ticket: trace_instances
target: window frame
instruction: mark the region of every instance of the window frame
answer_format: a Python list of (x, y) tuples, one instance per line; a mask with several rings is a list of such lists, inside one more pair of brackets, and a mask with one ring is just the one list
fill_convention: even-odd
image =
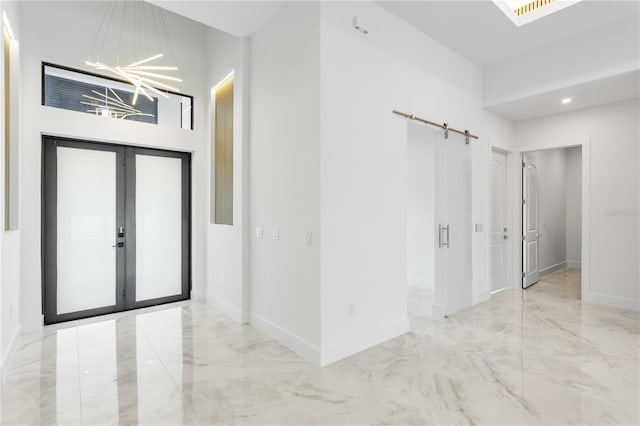
[[(84, 70), (61, 65), (43, 61), (41, 63), (41, 105), (47, 107), (49, 106), (45, 104), (45, 71), (46, 67), (56, 68), (62, 70), (72, 72), (116, 82), (133, 87), (131, 83), (125, 80), (120, 79), (91, 72)], [(185, 97), (191, 100), (190, 116), (191, 122), (190, 128), (182, 128), (182, 114), (180, 118), (181, 125), (180, 129), (193, 131), (195, 126), (194, 119), (194, 96), (178, 92), (170, 91), (162, 89), (157, 89), (173, 95)], [(153, 123), (145, 123), (149, 125)], [(156, 123), (155, 125), (160, 125)]]

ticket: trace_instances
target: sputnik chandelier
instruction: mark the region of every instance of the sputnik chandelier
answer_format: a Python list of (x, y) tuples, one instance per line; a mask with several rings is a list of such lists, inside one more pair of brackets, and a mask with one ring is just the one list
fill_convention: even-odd
[[(168, 82), (182, 82), (181, 79), (169, 73), (178, 71), (162, 9), (140, 0), (110, 0), (93, 42), (91, 51), (94, 56), (86, 59), (85, 64), (99, 71), (106, 71), (132, 84), (135, 88), (132, 105), (136, 104), (139, 94), (154, 102), (153, 94), (168, 98), (166, 91), (179, 91)], [(165, 52), (169, 57), (169, 64), (159, 61), (166, 59)]]

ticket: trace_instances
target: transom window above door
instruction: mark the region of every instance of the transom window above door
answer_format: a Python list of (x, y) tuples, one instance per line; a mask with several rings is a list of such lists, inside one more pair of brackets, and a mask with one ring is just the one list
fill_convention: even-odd
[(131, 83), (57, 65), (42, 63), (42, 105), (91, 114), (106, 118), (127, 120), (193, 130), (193, 96), (158, 90), (141, 93)]

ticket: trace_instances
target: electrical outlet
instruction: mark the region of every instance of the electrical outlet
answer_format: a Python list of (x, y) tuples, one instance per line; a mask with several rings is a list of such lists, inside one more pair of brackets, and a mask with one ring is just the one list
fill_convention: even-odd
[(261, 227), (256, 227), (255, 230), (255, 235), (256, 239), (262, 239), (263, 237), (263, 228)]
[(278, 228), (273, 228), (272, 231), (272, 240), (276, 241), (280, 240), (280, 232)]
[(311, 246), (313, 242), (313, 237), (312, 232), (307, 232), (306, 235), (306, 245)]

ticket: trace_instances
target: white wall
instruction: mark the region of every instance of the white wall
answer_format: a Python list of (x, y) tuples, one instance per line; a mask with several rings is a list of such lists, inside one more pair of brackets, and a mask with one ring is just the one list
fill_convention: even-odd
[[(247, 39), (242, 39), (212, 28), (207, 28), (206, 48), (207, 52), (206, 93), (210, 96), (208, 117), (212, 117), (214, 110), (212, 89), (232, 72), (234, 76), (234, 134), (233, 189), (233, 225), (219, 225), (210, 223), (212, 203), (211, 176), (207, 176), (207, 231), (207, 301), (240, 322), (248, 321), (248, 253), (250, 240), (248, 200), (249, 194), (248, 183), (248, 138), (249, 134), (248, 123), (249, 106), (248, 99), (248, 66), (249, 44)], [(212, 162), (213, 130), (211, 125), (207, 132), (207, 158)], [(211, 174), (214, 167), (209, 167)]]
[(640, 108), (638, 99), (522, 122), (516, 123), (516, 138), (519, 148), (532, 147), (566, 146), (583, 144), (582, 157), (582, 189), (583, 203), (587, 203), (587, 215), (583, 215), (583, 237), (588, 233), (589, 239), (582, 241), (582, 260), (583, 280), (588, 277), (582, 293), (583, 301), (638, 310), (640, 305), (640, 229), (640, 129), (638, 123)]
[[(0, 240), (0, 364), (2, 378), (6, 373), (6, 368), (12, 352), (16, 347), (21, 329), (20, 312), (20, 230), (4, 232), (5, 196), (5, 161), (4, 96), (0, 108), (0, 115), (2, 123), (0, 127), (0, 195), (2, 206), (0, 213), (0, 221), (2, 225)], [(1, 1), (0, 8), (6, 12), (15, 36), (19, 42), (22, 32), (19, 17), (18, 3), (13, 2)], [(12, 100), (12, 111), (11, 124), (13, 131), (19, 126), (20, 114), (19, 108), (21, 95), (19, 93)], [(0, 23), (1, 29), (2, 45), (0, 49), (0, 81), (4, 90), (4, 37), (4, 27)], [(15, 55), (15, 48), (19, 46), (14, 44), (12, 48)], [(18, 55), (22, 54), (18, 50)]]
[[(250, 247), (251, 307), (250, 322), (308, 358), (319, 363), (320, 329), (320, 133), (320, 5), (315, 2), (292, 2), (286, 4), (267, 24), (251, 38), (251, 145), (250, 168), (250, 214), (252, 232), (257, 227), (263, 228), (264, 238), (256, 239), (252, 234)], [(306, 232), (313, 232), (313, 245), (306, 244)], [(272, 240), (272, 229), (279, 229), (279, 240)]]
[(408, 284), (414, 286), (430, 289), (434, 289), (435, 229), (434, 205), (435, 199), (435, 182), (434, 143), (431, 131), (423, 125), (409, 123), (407, 134), (407, 172), (408, 176), (407, 211), (407, 262)]
[[(435, 121), (469, 129), (481, 135), (481, 140), (472, 142), (473, 164), (473, 222), (488, 224), (489, 140), (499, 145), (508, 145), (509, 141), (499, 140), (510, 133), (510, 126), (502, 120), (493, 118), (481, 108), (481, 72), (477, 67), (372, 2), (323, 2), (321, 38), (321, 141), (322, 317), (322, 363), (328, 363), (408, 330), (406, 303), (407, 260), (406, 219), (407, 191), (407, 121), (390, 112), (396, 109)], [(474, 301), (489, 298), (488, 269), (488, 233), (475, 233), (473, 238), (474, 258), (473, 271)], [(352, 28), (353, 16), (358, 16), (360, 25), (370, 32), (366, 35)]]
[(538, 256), (539, 261), (538, 268), (542, 276), (566, 266), (566, 240), (567, 234), (566, 223), (567, 219), (566, 184), (566, 151), (562, 149), (551, 149), (526, 153), (531, 157), (531, 162), (536, 166), (538, 173), (538, 215), (539, 231), (542, 235), (538, 241)]
[(566, 149), (566, 253), (567, 267), (580, 269), (581, 265), (581, 228), (582, 224), (581, 209), (582, 199), (581, 195), (582, 187), (582, 169), (581, 165), (582, 159), (582, 151), (580, 147)]
[(42, 322), (40, 260), (40, 230), (41, 134), (47, 134), (192, 152), (192, 273), (193, 295), (205, 295), (205, 255), (208, 176), (208, 151), (205, 145), (207, 99), (200, 95), (205, 92), (205, 27), (171, 13), (164, 14), (172, 41), (180, 76), (185, 80), (179, 87), (183, 93), (194, 95), (194, 131), (134, 122), (105, 119), (88, 114), (40, 106), (41, 61), (85, 69), (84, 60), (90, 53), (92, 37), (104, 11), (103, 2), (43, 2), (20, 2), (22, 78), (21, 175), (21, 260), (21, 315), (24, 330), (38, 329)]

